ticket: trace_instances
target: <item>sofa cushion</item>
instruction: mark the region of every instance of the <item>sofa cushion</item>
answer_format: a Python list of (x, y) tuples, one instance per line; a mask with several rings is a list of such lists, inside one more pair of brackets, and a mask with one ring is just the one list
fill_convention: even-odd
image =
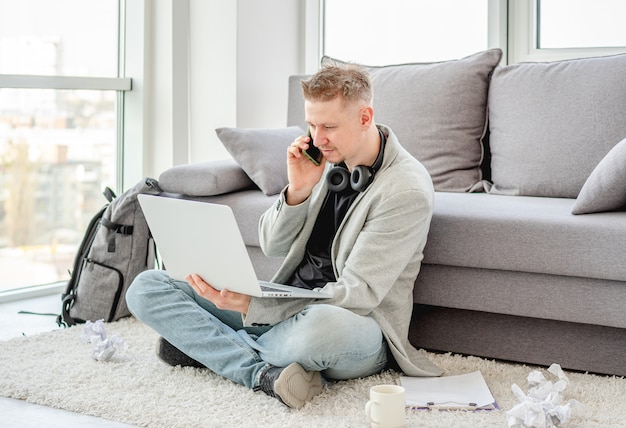
[(591, 171), (616, 143), (626, 137), (626, 78), (626, 55), (560, 61), (548, 63), (521, 63), (497, 68), (492, 77), (489, 95), (489, 109), (492, 192), (500, 194), (576, 198)]
[(614, 210), (626, 206), (626, 138), (614, 147), (608, 153), (595, 168), (583, 186), (572, 209), (572, 214), (584, 214)]
[(515, 197), (482, 193), (453, 193), (437, 192), (428, 240), (424, 253), (424, 263), (488, 269), (560, 275), (621, 281), (626, 281), (626, 265), (623, 261), (623, 252), (617, 251), (626, 241), (626, 216), (621, 212), (608, 212), (585, 216), (570, 215), (575, 199), (538, 197)]
[(232, 159), (219, 160), (180, 165), (172, 167), (163, 172), (159, 177), (159, 185), (163, 191), (171, 193), (183, 194), (193, 196), (205, 196), (216, 195), (233, 192), (253, 186), (253, 183), (238, 164)]
[(294, 139), (304, 134), (303, 130), (295, 125), (287, 128), (266, 129), (258, 128), (245, 129), (224, 127), (216, 129), (218, 137), (228, 151), (239, 164), (250, 178), (262, 191), (266, 195), (274, 195), (280, 192), (288, 183), (286, 157), (287, 159), (287, 148)]
[[(365, 65), (373, 80), (375, 120), (390, 127), (398, 137), (401, 144), (425, 166), (431, 175), (436, 190), (441, 191), (461, 192), (482, 190), (482, 174), (480, 166), (483, 156), (482, 138), (486, 130), (487, 98), (490, 76), (501, 58), (502, 52), (498, 49), (492, 49), (457, 60), (433, 63), (419, 63), (374, 67)], [(325, 56), (321, 63), (342, 62)]]

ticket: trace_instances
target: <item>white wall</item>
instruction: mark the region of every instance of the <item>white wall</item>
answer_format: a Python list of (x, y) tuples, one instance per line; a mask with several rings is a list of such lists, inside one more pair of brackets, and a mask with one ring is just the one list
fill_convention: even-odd
[[(257, 127), (264, 128), (285, 126), (287, 113), (287, 80), (289, 75), (305, 72), (305, 37), (304, 12), (315, 0), (130, 0), (131, 4), (145, 17), (146, 29), (138, 37), (143, 37), (144, 54), (143, 69), (134, 70), (134, 88), (127, 104), (126, 126), (133, 141), (127, 141), (127, 154), (125, 158), (125, 188), (145, 176), (157, 177), (164, 170), (174, 165), (230, 157), (213, 131), (218, 127)], [(136, 114), (143, 105), (142, 114)]]
[(225, 158), (229, 155), (216, 139), (214, 129), (223, 126), (233, 126), (236, 120), (237, 103), (236, 99), (237, 89), (236, 75), (237, 71), (237, 3), (230, 0), (191, 0), (189, 30), (189, 66), (190, 80), (189, 84), (190, 106), (189, 128), (190, 132), (190, 151), (186, 162)]
[(238, 0), (237, 27), (237, 127), (285, 127), (287, 115), (287, 90), (288, 76), (299, 72), (303, 68), (300, 53), (303, 37), (300, 26), (300, 16), (303, 2), (290, 0)]

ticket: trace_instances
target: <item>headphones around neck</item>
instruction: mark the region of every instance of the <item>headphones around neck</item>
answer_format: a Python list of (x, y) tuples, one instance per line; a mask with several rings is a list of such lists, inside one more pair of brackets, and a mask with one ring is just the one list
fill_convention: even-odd
[(372, 166), (359, 165), (354, 168), (351, 173), (347, 168), (344, 163), (342, 163), (331, 168), (326, 175), (326, 179), (329, 191), (337, 193), (347, 189), (349, 185), (354, 191), (361, 192), (366, 190), (373, 180), (376, 173), (382, 165), (386, 138), (384, 134), (379, 130), (381, 138), (381, 146), (377, 158)]

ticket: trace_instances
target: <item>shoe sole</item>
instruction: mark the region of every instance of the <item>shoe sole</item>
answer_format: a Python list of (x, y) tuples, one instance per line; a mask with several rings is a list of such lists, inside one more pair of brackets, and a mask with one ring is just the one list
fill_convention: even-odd
[(323, 385), (321, 374), (315, 371), (309, 372), (305, 371), (298, 363), (292, 363), (284, 369), (274, 383), (274, 391), (287, 406), (297, 409), (303, 408), (304, 404), (322, 391)]

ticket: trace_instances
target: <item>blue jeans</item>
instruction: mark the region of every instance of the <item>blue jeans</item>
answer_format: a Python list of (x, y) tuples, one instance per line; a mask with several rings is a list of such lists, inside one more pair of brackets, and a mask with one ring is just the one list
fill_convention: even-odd
[(165, 271), (149, 270), (138, 275), (126, 294), (127, 304), (132, 314), (185, 354), (203, 364), (212, 371), (233, 381), (251, 388), (258, 386), (261, 374), (270, 364), (281, 368), (297, 361), (306, 371), (320, 371), (326, 379), (339, 380), (368, 376), (379, 372), (385, 368), (387, 361), (387, 344), (376, 321), (368, 317), (357, 315), (346, 309), (326, 304), (309, 305), (296, 315), (273, 326), (261, 327), (244, 327), (240, 313), (218, 309), (209, 301), (201, 297), (185, 282), (172, 279)]

